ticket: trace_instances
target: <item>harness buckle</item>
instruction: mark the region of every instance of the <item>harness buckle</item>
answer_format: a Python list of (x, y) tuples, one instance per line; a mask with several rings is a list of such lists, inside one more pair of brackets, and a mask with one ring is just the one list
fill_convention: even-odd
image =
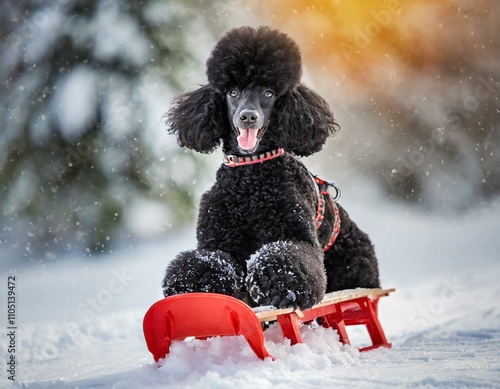
[[(336, 182), (332, 180), (327, 181), (322, 179), (317, 176), (313, 176), (314, 180), (318, 185), (322, 187), (320, 192), (327, 191), (330, 196), (334, 202), (336, 202), (340, 199), (341, 195), (341, 191), (340, 188)], [(328, 188), (330, 188), (331, 187), (335, 189), (335, 195), (333, 196), (329, 193)]]
[(329, 187), (331, 187), (335, 189), (335, 195), (333, 196), (331, 195), (333, 201), (336, 202), (341, 198), (341, 190), (337, 183), (335, 181), (331, 180), (327, 181), (324, 181), (327, 187), (327, 191)]

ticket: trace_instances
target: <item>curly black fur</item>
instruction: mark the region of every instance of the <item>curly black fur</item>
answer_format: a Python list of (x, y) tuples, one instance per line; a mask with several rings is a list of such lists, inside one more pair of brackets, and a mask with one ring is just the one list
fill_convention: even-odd
[(243, 27), (231, 31), (218, 42), (207, 62), (207, 73), (209, 84), (176, 99), (167, 115), (168, 132), (176, 134), (180, 145), (204, 153), (212, 152), (220, 144), (226, 153), (241, 155), (228, 114), (226, 93), (233, 88), (245, 89), (265, 86), (277, 94), (268, 127), (255, 152), (257, 154), (281, 147), (287, 150), (285, 154), (264, 163), (235, 167), (220, 166), (214, 186), (202, 196), (197, 227), (198, 249), (179, 254), (167, 268), (163, 283), (164, 296), (187, 292), (204, 291), (228, 294), (245, 300), (251, 304), (307, 308), (321, 300), (325, 292), (347, 288), (379, 286), (377, 261), (369, 237), (359, 229), (340, 206), (341, 228), (336, 243), (324, 253), (321, 249), (330, 236), (333, 226), (333, 208), (328, 202), (323, 225), (317, 231), (314, 223), (318, 198), (309, 173), (296, 156), (306, 156), (321, 150), (327, 138), (339, 128), (326, 101), (300, 82), (301, 68), (300, 52), (295, 42), (281, 32), (264, 27), (258, 28)]
[(297, 87), (289, 91), (277, 100), (269, 132), (262, 142), (267, 141), (270, 148), (280, 146), (293, 153), (300, 156), (308, 156), (321, 150), (329, 135), (333, 134), (339, 127), (335, 121), (332, 113), (326, 101), (316, 93), (300, 83)]
[(277, 30), (273, 30), (267, 27), (263, 27), (256, 29), (249, 27), (242, 27), (233, 30), (222, 37), (212, 52), (210, 57), (207, 61), (207, 75), (210, 85), (223, 94), (232, 88), (237, 87), (243, 88), (254, 85), (264, 85), (274, 89), (280, 95), (292, 89), (299, 84), (302, 73), (301, 66), (301, 57), (299, 48), (296, 43), (286, 35)]

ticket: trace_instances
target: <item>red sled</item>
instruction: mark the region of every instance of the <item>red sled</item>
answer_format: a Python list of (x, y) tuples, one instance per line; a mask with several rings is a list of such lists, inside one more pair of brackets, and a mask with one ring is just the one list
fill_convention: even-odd
[(358, 349), (363, 352), (380, 347), (391, 347), (378, 320), (378, 302), (380, 297), (387, 296), (396, 289), (377, 289), (357, 289), (334, 292), (326, 294), (323, 300), (311, 308), (301, 311), (290, 308), (280, 309), (272, 309), (256, 312), (242, 301), (229, 296), (211, 293), (188, 293), (165, 298), (152, 305), (144, 317), (143, 330), (147, 346), (156, 361), (167, 356), (172, 340), (182, 340), (188, 337), (203, 339), (214, 336), (227, 336), (242, 335), (256, 355), (262, 360), (270, 356), (264, 346), (264, 337), (261, 323), (277, 321), (285, 337), (291, 339), (291, 344), (302, 343), (299, 327), (315, 320), (324, 327), (336, 329), (343, 344), (351, 344), (345, 326), (358, 325), (365, 325), (373, 345)]

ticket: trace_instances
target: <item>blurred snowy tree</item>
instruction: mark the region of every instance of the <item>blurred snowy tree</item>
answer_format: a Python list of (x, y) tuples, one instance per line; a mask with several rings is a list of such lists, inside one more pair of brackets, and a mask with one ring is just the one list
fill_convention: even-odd
[(43, 249), (49, 258), (57, 250), (84, 249), (88, 252), (109, 250), (117, 240), (143, 233), (159, 233), (192, 218), (194, 211), (192, 186), (204, 171), (193, 154), (183, 152), (166, 133), (161, 119), (174, 93), (188, 86), (189, 69), (202, 68), (204, 59), (194, 59), (193, 51), (221, 28), (221, 9), (211, 2), (174, 0), (113, 1), (109, 0), (70, 0), (36, 1), (3, 0), (0, 6), (0, 102), (0, 202), (2, 206), (0, 240), (2, 246), (22, 250), (27, 257)]

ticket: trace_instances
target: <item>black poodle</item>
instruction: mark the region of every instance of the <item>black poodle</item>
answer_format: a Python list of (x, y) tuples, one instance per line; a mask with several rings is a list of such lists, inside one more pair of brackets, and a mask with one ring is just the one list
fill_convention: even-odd
[(235, 296), (252, 305), (272, 305), (276, 307), (308, 308), (321, 300), (326, 292), (357, 287), (379, 287), (378, 267), (373, 247), (367, 235), (358, 228), (348, 215), (328, 194), (330, 183), (313, 176), (299, 159), (321, 150), (327, 138), (339, 128), (325, 100), (301, 83), (301, 56), (298, 46), (285, 34), (267, 27), (254, 28), (242, 27), (231, 31), (218, 42), (207, 62), (208, 84), (177, 98), (166, 116), (169, 132), (177, 135), (179, 144), (202, 153), (210, 153), (220, 144), (225, 154), (223, 164), (217, 172), (215, 185), (202, 196), (197, 227), (198, 249), (180, 253), (167, 267), (163, 283), (164, 296), (200, 291), (219, 293)]

